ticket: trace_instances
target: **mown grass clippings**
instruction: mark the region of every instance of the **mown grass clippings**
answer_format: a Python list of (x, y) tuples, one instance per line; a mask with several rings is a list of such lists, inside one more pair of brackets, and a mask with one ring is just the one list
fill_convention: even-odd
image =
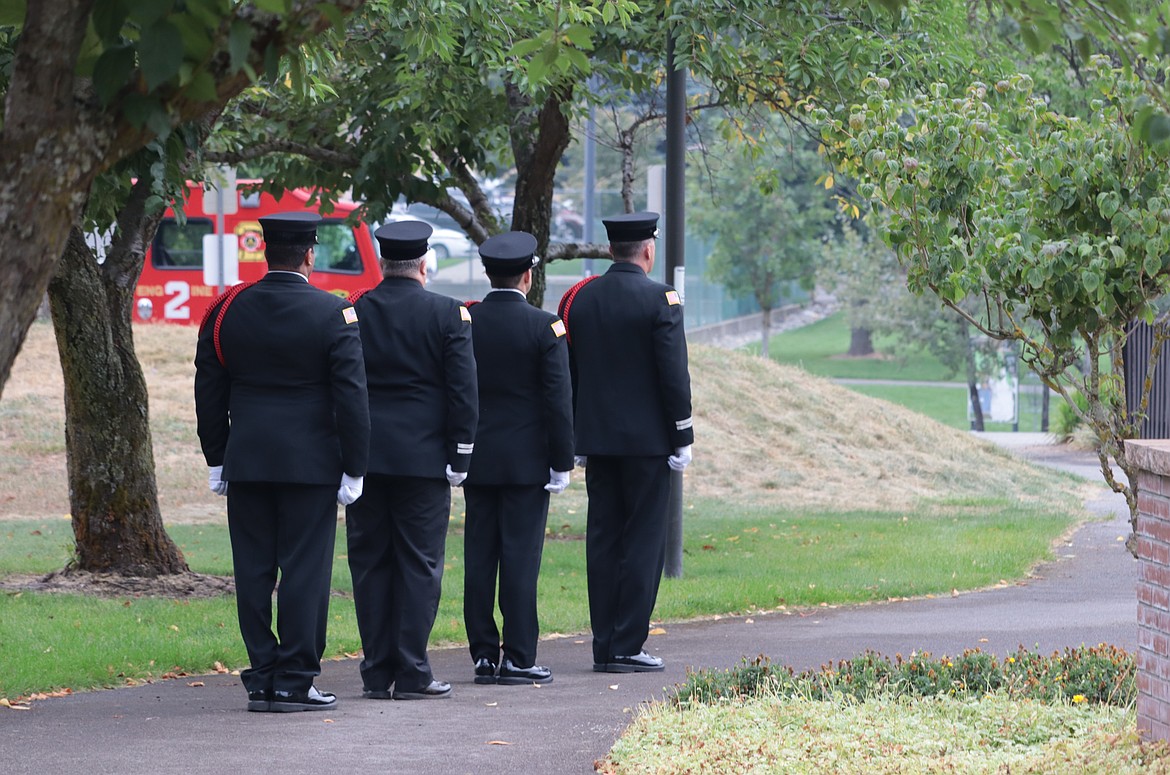
[(1062, 775), (1072, 772), (1126, 775), (1170, 773), (1170, 753), (1165, 744), (1146, 744), (1137, 739), (1133, 707), (1037, 701), (997, 692), (983, 695), (915, 697), (884, 692), (861, 699), (843, 695), (821, 700), (798, 694), (765, 693), (746, 700), (695, 704), (682, 707), (669, 702), (645, 705), (597, 770), (612, 775), (718, 772), (803, 774), (826, 773), (881, 775), (888, 773), (1028, 773)]

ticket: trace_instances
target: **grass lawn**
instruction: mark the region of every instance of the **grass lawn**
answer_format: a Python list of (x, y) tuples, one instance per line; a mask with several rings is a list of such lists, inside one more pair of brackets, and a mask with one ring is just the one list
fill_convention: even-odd
[[(1014, 498), (925, 503), (914, 512), (798, 512), (780, 509), (733, 507), (719, 500), (696, 500), (687, 509), (684, 536), (684, 577), (663, 582), (654, 618), (668, 621), (789, 606), (852, 603), (977, 588), (1022, 575), (1073, 519), (1067, 509), (1040, 503), (1022, 508)], [(246, 665), (232, 597), (100, 599), (76, 595), (10, 592), (0, 597), (0, 651), (6, 658), (0, 677), (0, 698), (68, 687), (77, 691), (180, 672), (210, 672), (217, 662), (230, 668)], [(539, 588), (542, 632), (570, 633), (589, 631), (582, 515), (554, 513), (549, 522), (560, 530), (546, 545)], [(72, 535), (67, 519), (0, 524), (0, 567), (11, 573), (45, 573), (62, 567), (69, 558)], [(462, 619), (462, 519), (456, 514), (448, 540), (443, 596), (431, 641), (436, 644), (466, 642)], [(353, 654), (360, 648), (345, 550), (344, 525), (339, 525), (327, 655)], [(231, 556), (225, 527), (205, 524), (167, 526), (194, 571), (219, 575), (231, 574)]]
[[(951, 427), (966, 430), (970, 429), (967, 407), (966, 387), (961, 376), (952, 374), (931, 354), (915, 353), (903, 359), (883, 358), (848, 358), (843, 355), (848, 350), (850, 334), (843, 315), (839, 313), (814, 324), (778, 334), (772, 338), (770, 349), (773, 359), (781, 363), (798, 366), (813, 374), (834, 379), (850, 379), (904, 382), (949, 382), (954, 386), (935, 386), (904, 384), (841, 384), (850, 390), (901, 405)], [(1020, 392), (1017, 429), (1007, 422), (985, 422), (985, 431), (1041, 431), (1040, 395)], [(1050, 418), (1055, 416), (1060, 398), (1053, 395), (1050, 405)], [(874, 342), (879, 355), (890, 340), (879, 338)], [(757, 344), (747, 349), (759, 350)]]
[[(958, 381), (960, 377), (950, 372), (933, 355), (916, 353), (900, 359), (882, 357), (856, 358), (844, 357), (849, 348), (850, 331), (841, 312), (813, 324), (774, 335), (770, 340), (770, 356), (777, 362), (798, 366), (815, 375), (836, 378), (888, 379), (914, 381)], [(873, 343), (878, 354), (889, 351), (891, 339), (878, 337)], [(755, 352), (759, 352), (759, 343), (752, 345)]]

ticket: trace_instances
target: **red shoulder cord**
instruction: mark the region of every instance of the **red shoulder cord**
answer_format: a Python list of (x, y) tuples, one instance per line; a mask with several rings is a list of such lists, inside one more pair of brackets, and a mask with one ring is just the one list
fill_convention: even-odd
[(590, 275), (577, 283), (568, 290), (562, 297), (559, 303), (557, 313), (560, 318), (566, 327), (566, 342), (571, 345), (571, 331), (569, 325), (569, 314), (572, 303), (579, 291), (587, 284), (593, 280), (597, 279), (601, 275)]
[(463, 306), (469, 308), (474, 305), (479, 303), (479, 301), (477, 300), (468, 300), (464, 302), (463, 301)]
[(364, 288), (352, 292), (347, 296), (347, 300), (352, 304), (356, 303), (359, 299), (371, 290), (373, 288)]
[(207, 309), (200, 323), (199, 329), (200, 335), (208, 323), (216, 306), (220, 305), (215, 320), (213, 334), (213, 340), (217, 357), (221, 364), (226, 367), (226, 363), (220, 339), (220, 331), (226, 310), (241, 291), (255, 284), (254, 281), (233, 286), (215, 299)]

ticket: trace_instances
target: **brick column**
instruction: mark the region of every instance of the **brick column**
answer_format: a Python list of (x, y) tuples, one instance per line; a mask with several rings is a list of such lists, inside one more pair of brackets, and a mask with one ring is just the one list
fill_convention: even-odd
[(1170, 741), (1170, 440), (1134, 440), (1125, 442), (1126, 455), (1138, 470), (1137, 488), (1139, 513), (1136, 532), (1139, 566), (1137, 589), (1138, 606), (1137, 703), (1137, 726), (1142, 739)]

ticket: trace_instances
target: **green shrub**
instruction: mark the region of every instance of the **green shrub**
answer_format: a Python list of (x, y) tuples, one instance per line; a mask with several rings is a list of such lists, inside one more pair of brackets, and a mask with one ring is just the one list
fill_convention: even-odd
[[(1067, 401), (1061, 401), (1056, 404), (1056, 415), (1052, 423), (1052, 432), (1060, 436), (1071, 436), (1082, 425), (1082, 420)], [(1078, 391), (1072, 391), (1070, 396), (1074, 403), (1083, 411), (1087, 410), (1088, 402), (1084, 395)]]
[(900, 696), (923, 697), (939, 695), (974, 696), (1003, 691), (1013, 697), (1045, 701), (1063, 700), (1126, 707), (1134, 702), (1136, 695), (1134, 658), (1120, 648), (1105, 644), (1056, 652), (1048, 656), (1022, 649), (1002, 660), (974, 648), (955, 658), (935, 658), (928, 652), (914, 652), (908, 659), (896, 654), (894, 661), (870, 651), (854, 659), (797, 674), (791, 668), (774, 666), (763, 654), (728, 671), (708, 670), (689, 672), (685, 683), (679, 687), (671, 700), (680, 705), (752, 698), (768, 693), (822, 699), (845, 696), (861, 699), (878, 694)]

